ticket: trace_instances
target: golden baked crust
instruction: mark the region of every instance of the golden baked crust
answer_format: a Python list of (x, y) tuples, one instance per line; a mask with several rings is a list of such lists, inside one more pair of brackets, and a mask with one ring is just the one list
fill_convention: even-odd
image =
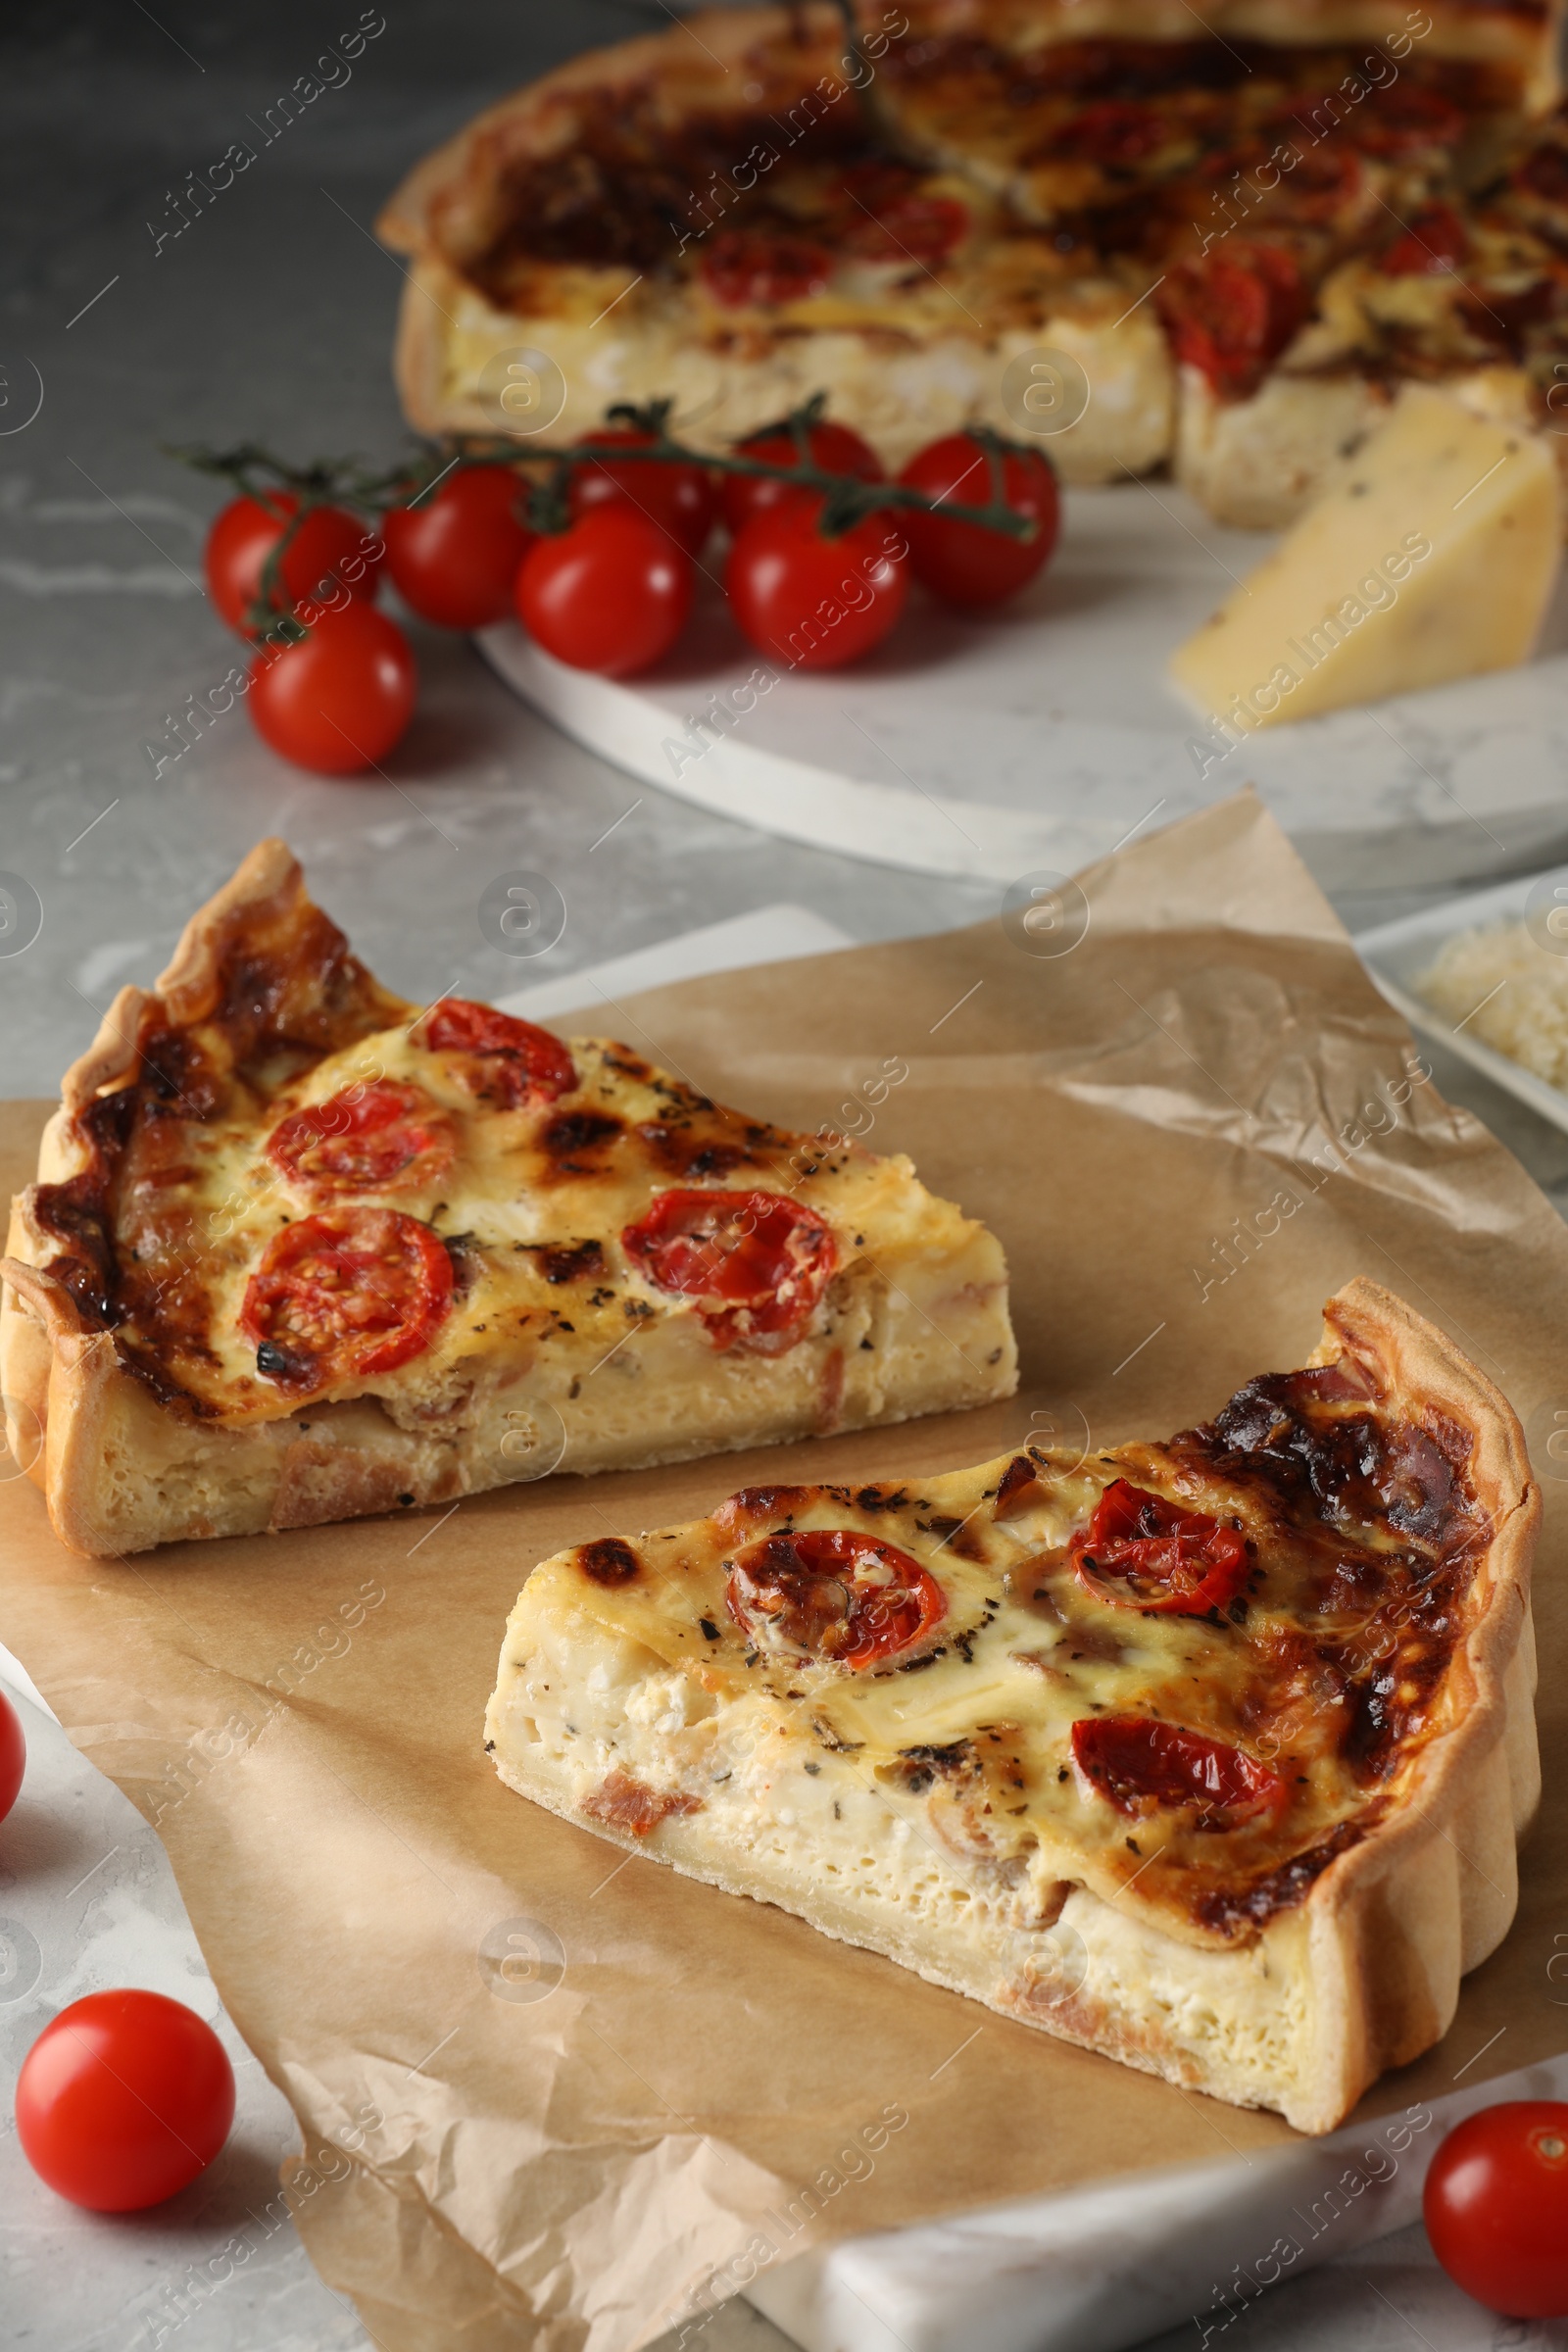
[(310, 897), (286, 846), (266, 842), (192, 923), (155, 991), (122, 990), (92, 1047), (72, 1068), (40, 1152), (39, 1181), (14, 1203), (0, 1315), (0, 1373), (19, 1461), (29, 1458), (61, 1540), (85, 1554), (124, 1552), (175, 1538), (250, 1533), (431, 1502), (561, 1469), (589, 1472), (895, 1419), (1007, 1395), (1017, 1379), (1004, 1260), (993, 1235), (922, 1187), (906, 1159), (877, 1155), (835, 1134), (799, 1135), (716, 1104), (612, 1039), (570, 1040), (453, 998), (422, 1012), (375, 983)]
[[(909, 1486), (743, 1491), (709, 1520), (630, 1541), (602, 1538), (535, 1569), (509, 1623), (486, 1737), (507, 1785), (587, 1827), (730, 1890), (772, 1901), (1027, 2023), (1235, 2103), (1275, 2106), (1303, 2131), (1332, 2130), (1380, 2072), (1417, 2056), (1447, 2029), (1461, 1975), (1496, 1947), (1515, 1911), (1515, 1840), (1538, 1801), (1528, 1577), (1541, 1507), (1513, 1412), (1454, 1345), (1386, 1290), (1357, 1279), (1327, 1303), (1324, 1341), (1302, 1371), (1251, 1381), (1202, 1429), (1085, 1460), (1039, 1450)], [(1245, 1591), (1201, 1615), (1106, 1600), (1086, 1528), (1114, 1479), (1246, 1531), (1251, 1569)], [(850, 1654), (820, 1588), (798, 1578), (810, 1547), (855, 1541), (939, 1584), (945, 1613), (905, 1619), (880, 1655)], [(1202, 1800), (1179, 1799), (1148, 1754), (1167, 1739), (1187, 1743)]]

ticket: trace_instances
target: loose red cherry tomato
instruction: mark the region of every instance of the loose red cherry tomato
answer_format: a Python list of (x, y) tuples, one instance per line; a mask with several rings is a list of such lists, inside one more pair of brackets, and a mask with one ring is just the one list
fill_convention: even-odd
[(1495, 2313), (1518, 2319), (1568, 2317), (1568, 2102), (1508, 2100), (1483, 2110), (1459, 2123), (1440, 2145), (1427, 2176), (1423, 2201), (1425, 2227), (1440, 2263), (1464, 2291)]
[(1073, 1537), (1068, 1552), (1083, 1589), (1109, 1605), (1157, 1613), (1201, 1614), (1230, 1602), (1248, 1580), (1250, 1564), (1245, 1537), (1236, 1529), (1118, 1479), (1104, 1491), (1088, 1528)]
[(1230, 398), (1250, 395), (1305, 318), (1310, 299), (1295, 258), (1281, 246), (1231, 239), (1204, 259), (1173, 265), (1155, 298), (1178, 360), (1199, 369), (1217, 390)]
[(690, 612), (694, 585), (691, 562), (663, 529), (627, 506), (608, 504), (586, 514), (565, 532), (538, 539), (516, 576), (515, 604), (520, 622), (545, 651), (564, 663), (612, 677), (628, 676), (649, 667), (675, 644)]
[(659, 1289), (705, 1301), (699, 1311), (715, 1347), (724, 1351), (736, 1344), (757, 1352), (779, 1353), (795, 1343), (811, 1318), (839, 1260), (831, 1227), (814, 1211), (767, 1191), (710, 1191), (674, 1188), (660, 1193), (644, 1218), (622, 1230), (621, 1244), (636, 1266)]
[(485, 1004), (462, 999), (445, 999), (422, 1015), (410, 1034), (413, 1043), (430, 1052), (465, 1057), (453, 1074), (473, 1095), (507, 1108), (557, 1099), (576, 1087), (578, 1075), (566, 1047), (549, 1031)]
[(832, 540), (822, 536), (817, 521), (823, 503), (819, 497), (798, 493), (790, 501), (762, 510), (745, 525), (731, 548), (723, 577), (735, 622), (754, 645), (788, 667), (832, 668), (861, 658), (888, 637), (907, 598), (908, 545), (902, 523), (890, 510), (871, 514)]
[[(571, 512), (576, 517), (606, 506), (627, 507), (667, 530), (689, 557), (700, 555), (711, 529), (718, 501), (709, 471), (702, 466), (632, 460), (625, 462), (592, 460), (575, 468), (571, 485)], [(582, 437), (586, 442), (631, 448), (652, 446), (655, 435), (637, 428), (604, 428)]]
[(449, 1167), (456, 1152), (456, 1135), (446, 1115), (420, 1087), (379, 1079), (352, 1086), (319, 1104), (308, 1105), (286, 1116), (271, 1134), (266, 1149), (275, 1168), (304, 1191), (322, 1197), (361, 1192), (416, 1191), (437, 1183)]
[(471, 631), (502, 619), (510, 612), (517, 569), (536, 537), (522, 518), (525, 491), (515, 471), (504, 466), (477, 465), (456, 468), (437, 488), (410, 506), (391, 510), (383, 519), (387, 568), (395, 588), (414, 612), (436, 626)]
[(1417, 209), (1403, 232), (1383, 255), (1378, 267), (1385, 274), (1396, 275), (1451, 272), (1468, 259), (1469, 238), (1463, 222), (1449, 205), (1439, 203)]
[(377, 763), (391, 752), (406, 730), (415, 706), (417, 673), (409, 641), (395, 622), (367, 603), (353, 602), (317, 612), (303, 641), (259, 655), (250, 672), (249, 706), (257, 730), (274, 751), (294, 763), (326, 774), (349, 774)]
[(270, 1241), (247, 1286), (238, 1324), (258, 1350), (258, 1370), (283, 1386), (311, 1393), (391, 1370), (425, 1349), (449, 1309), (454, 1288), (451, 1258), (432, 1228), (400, 1211), (344, 1205), (286, 1225)]
[(1199, 1829), (1226, 1830), (1259, 1818), (1277, 1816), (1289, 1802), (1290, 1787), (1280, 1776), (1243, 1751), (1203, 1735), (1141, 1716), (1080, 1718), (1072, 1728), (1072, 1755), (1084, 1784), (1122, 1813), (1141, 1816), (1167, 1809), (1195, 1809)]
[(22, 2146), (36, 2175), (61, 2196), (88, 2210), (126, 2213), (161, 2203), (193, 2180), (222, 2149), (232, 2124), (235, 2102), (233, 2072), (218, 2035), (191, 2008), (153, 1991), (119, 1989), (90, 1994), (66, 2007), (45, 2027), (23, 2062), (16, 2089), (16, 2118)]
[(25, 1765), (25, 1741), (20, 1718), (4, 1692), (0, 1690), (0, 1823), (6, 1818), (14, 1805), (23, 1784)]
[(800, 235), (763, 230), (725, 229), (712, 236), (704, 247), (701, 264), (701, 278), (714, 301), (726, 308), (780, 305), (803, 300), (825, 289), (834, 266), (826, 247)]
[[(210, 596), (225, 623), (243, 635), (257, 635), (246, 616), (260, 596), (264, 564), (301, 505), (296, 494), (281, 489), (233, 500), (215, 517), (206, 542), (204, 564)], [(383, 547), (377, 534), (345, 510), (328, 504), (310, 508), (283, 556), (279, 567), (279, 587), (285, 611), (319, 595), (340, 579), (352, 596), (370, 600), (375, 595)]]
[[(942, 514), (900, 510), (897, 518), (909, 544), (911, 568), (923, 585), (945, 601), (965, 609), (985, 608), (1014, 594), (1040, 572), (1054, 549), (1059, 523), (1059, 501), (1054, 470), (1042, 455), (1006, 451), (1002, 454), (1002, 494), (1004, 505), (1036, 525), (1035, 537), (1021, 540)], [(936, 499), (958, 505), (985, 506), (992, 500), (993, 466), (985, 444), (960, 432), (934, 442), (917, 453), (898, 477), (901, 483)]]
[(858, 1671), (908, 1648), (945, 1616), (947, 1603), (942, 1587), (925, 1569), (901, 1548), (854, 1531), (777, 1532), (738, 1553), (730, 1569), (725, 1599), (729, 1612), (746, 1637), (762, 1648), (781, 1646)]
[[(823, 470), (870, 481), (885, 479), (880, 459), (858, 433), (842, 424), (822, 419), (808, 428), (808, 439), (811, 463)], [(767, 476), (723, 475), (721, 495), (725, 524), (735, 536), (756, 512), (797, 495), (791, 485)], [(736, 455), (777, 466), (798, 465), (799, 453), (793, 433), (782, 425), (755, 434), (738, 445)]]

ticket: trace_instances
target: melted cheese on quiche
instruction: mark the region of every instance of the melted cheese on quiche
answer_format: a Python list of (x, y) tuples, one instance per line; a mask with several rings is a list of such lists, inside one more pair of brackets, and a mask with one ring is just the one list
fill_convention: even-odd
[(301, 1400), (258, 1370), (256, 1346), (241, 1327), (246, 1291), (267, 1247), (292, 1222), (333, 1205), (278, 1168), (267, 1148), (283, 1119), (381, 1079), (416, 1085), (450, 1121), (458, 1139), (451, 1164), (419, 1189), (356, 1187), (353, 1205), (396, 1209), (432, 1227), (454, 1258), (458, 1294), (427, 1347), (407, 1363), (371, 1378), (356, 1376), (322, 1396), (378, 1395), (394, 1411), (400, 1400), (424, 1419), (457, 1401), (476, 1377), (518, 1376), (555, 1350), (579, 1358), (637, 1344), (654, 1326), (689, 1326), (701, 1359), (712, 1354), (695, 1300), (656, 1287), (622, 1248), (619, 1237), (667, 1187), (774, 1192), (825, 1218), (834, 1236), (839, 1269), (811, 1328), (828, 1328), (870, 1275), (906, 1267), (912, 1257), (956, 1248), (980, 1229), (919, 1184), (906, 1158), (879, 1156), (849, 1141), (831, 1147), (724, 1110), (611, 1041), (572, 1040), (577, 1086), (552, 1101), (512, 1109), (475, 1097), (463, 1080), (466, 1055), (430, 1052), (405, 1026), (379, 1032), (326, 1056), (262, 1104), (242, 1094), (229, 1114), (186, 1126), (182, 1167), (162, 1187), (161, 1213), (171, 1231), (201, 1236), (205, 1328), (124, 1333), (158, 1342), (165, 1372), (229, 1425), (287, 1416)]

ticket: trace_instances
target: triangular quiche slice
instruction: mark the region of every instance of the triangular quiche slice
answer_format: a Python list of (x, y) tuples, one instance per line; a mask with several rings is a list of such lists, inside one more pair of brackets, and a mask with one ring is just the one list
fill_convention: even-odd
[(906, 1157), (878, 1155), (830, 1130), (801, 1135), (712, 1102), (693, 1085), (610, 1039), (564, 1039), (487, 1005), (450, 997), (422, 1009), (380, 987), (310, 897), (286, 845), (267, 841), (191, 923), (155, 990), (122, 989), (44, 1133), (37, 1182), (14, 1203), (0, 1330), (0, 1371), (13, 1453), (44, 1490), (56, 1533), (87, 1555), (130, 1552), (171, 1539), (241, 1535), (425, 1504), (547, 1473), (628, 1467), (904, 1418), (1006, 1396), (1017, 1381), (1004, 1256), (990, 1231), (924, 1188)]
[(576, 1823), (730, 1891), (767, 1900), (1024, 2023), (1235, 2104), (1274, 2108), (1303, 2132), (1332, 2130), (1383, 2070), (1411, 2060), (1447, 2030), (1461, 1979), (1501, 1941), (1516, 1908), (1515, 1843), (1539, 1797), (1529, 1575), (1541, 1506), (1508, 1402), (1446, 1338), (1386, 1290), (1356, 1279), (1328, 1302), (1323, 1343), (1301, 1370), (1251, 1379), (1203, 1426), (1084, 1456), (1034, 1446), (972, 1469), (887, 1485), (751, 1487), (697, 1523), (636, 1538), (600, 1536), (535, 1568), (509, 1621), (486, 1740), (506, 1784)]

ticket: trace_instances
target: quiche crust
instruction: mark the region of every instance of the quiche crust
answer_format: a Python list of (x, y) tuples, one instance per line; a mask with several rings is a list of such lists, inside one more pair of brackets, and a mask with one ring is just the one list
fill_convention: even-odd
[[(799, 1135), (726, 1109), (610, 1039), (570, 1040), (572, 1086), (543, 1106), (477, 1101), (417, 1039), (418, 1009), (379, 987), (308, 897), (298, 861), (277, 841), (263, 843), (190, 925), (155, 990), (122, 989), (88, 1051), (73, 1065), (42, 1142), (37, 1183), (14, 1201), (0, 1306), (0, 1375), (14, 1454), (44, 1493), (60, 1540), (91, 1557), (129, 1552), (171, 1540), (250, 1534), (443, 1501), (550, 1472), (638, 1466), (965, 1406), (1010, 1394), (1017, 1377), (1002, 1250), (989, 1230), (926, 1190), (906, 1157), (878, 1155), (843, 1138)], [(281, 1183), (267, 1149), (284, 1114), (350, 1099), (368, 1073), (417, 1093), (458, 1137), (456, 1158), (421, 1192), (389, 1196), (453, 1261), (454, 1304), (432, 1338), (407, 1361), (293, 1391), (268, 1374), (240, 1325), (264, 1250), (317, 1202)], [(832, 1236), (832, 1273), (799, 1330), (755, 1344), (714, 1333), (698, 1299), (658, 1287), (619, 1239), (667, 1190), (783, 1196)]]
[[(1456, 1562), (1452, 1624), (1441, 1657), (1405, 1667), (1413, 1604), (1378, 1600), (1358, 1639), (1395, 1679), (1427, 1678), (1374, 1772), (1360, 1769), (1370, 1682), (1348, 1712), (1361, 1731), (1327, 1737), (1337, 1700), (1261, 1714), (1237, 1655), (1281, 1638), (1271, 1602), (1270, 1491), (1207, 1431), (1081, 1462), (1038, 1449), (906, 1487), (744, 1491), (707, 1522), (562, 1553), (535, 1569), (511, 1615), (485, 1739), (506, 1785), (584, 1828), (730, 1892), (768, 1901), (1021, 2022), (1236, 2105), (1274, 2107), (1303, 2132), (1332, 2131), (1375, 2079), (1441, 2039), (1454, 2014), (1460, 1978), (1498, 1945), (1516, 1910), (1515, 1846), (1539, 1800), (1529, 1573), (1541, 1505), (1508, 1403), (1448, 1339), (1389, 1292), (1358, 1278), (1327, 1303), (1324, 1340), (1301, 1374), (1250, 1385), (1228, 1408), (1324, 1371), (1366, 1399), (1412, 1488), (1394, 1510), (1425, 1514), (1451, 1465), (1463, 1509), (1434, 1552)], [(878, 1533), (941, 1575), (950, 1606), (939, 1650), (867, 1675), (801, 1656), (747, 1656), (723, 1581), (744, 1539), (827, 1524)], [(1267, 1570), (1243, 1623), (1083, 1609), (1060, 1572), (1062, 1533), (1121, 1471), (1219, 1508), (1228, 1479)], [(1243, 1856), (1244, 1830), (1157, 1840), (1158, 1812), (1129, 1820), (1057, 1762), (1074, 1724), (1109, 1705), (1213, 1723), (1234, 1706), (1253, 1755), (1292, 1753), (1305, 1795)], [(1053, 1583), (1032, 1599), (1068, 1613), (1052, 1667), (1028, 1647), (1029, 1591), (1044, 1559)], [(1124, 1614), (1153, 1650), (1141, 1666), (1106, 1646)], [(1197, 1675), (1176, 1645), (1202, 1642)]]

